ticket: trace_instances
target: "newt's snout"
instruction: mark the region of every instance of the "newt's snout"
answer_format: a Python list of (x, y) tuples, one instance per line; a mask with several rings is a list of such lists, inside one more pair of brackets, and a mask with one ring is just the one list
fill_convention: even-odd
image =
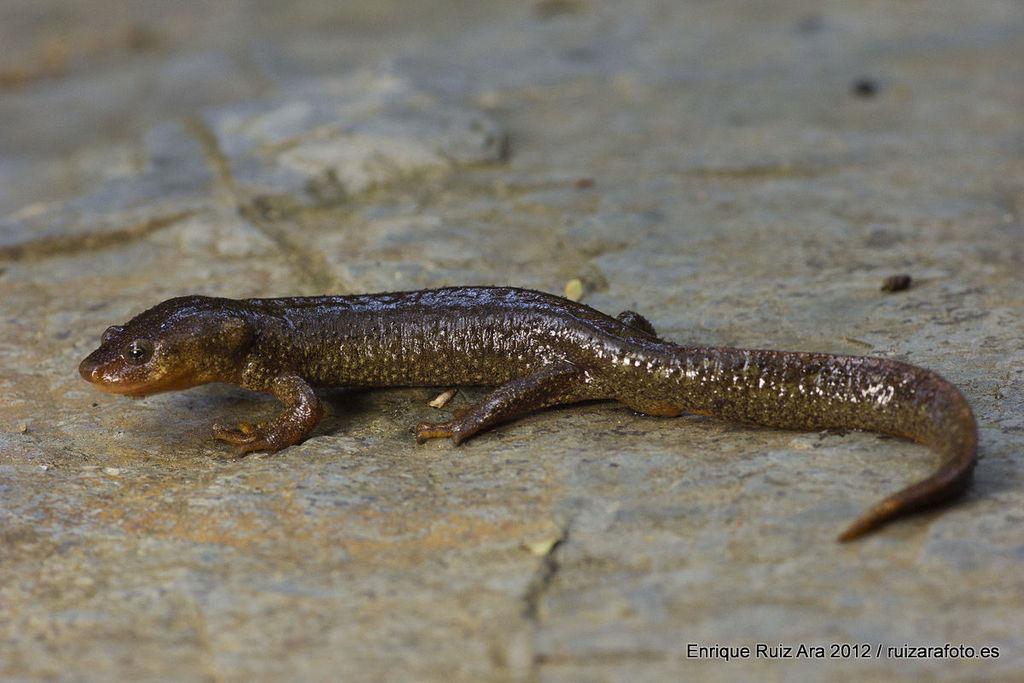
[(101, 365), (89, 356), (82, 361), (79, 366), (79, 372), (82, 378), (91, 383), (96, 383), (101, 381)]
[(82, 378), (102, 390), (120, 394), (122, 392), (114, 388), (118, 379), (112, 371), (109, 363), (105, 363), (100, 358), (96, 358), (99, 353), (95, 352), (84, 359), (79, 366), (79, 372)]

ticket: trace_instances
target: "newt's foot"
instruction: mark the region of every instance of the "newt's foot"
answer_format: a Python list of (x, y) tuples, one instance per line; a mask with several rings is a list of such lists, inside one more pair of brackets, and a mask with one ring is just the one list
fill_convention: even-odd
[(226, 428), (218, 424), (214, 424), (212, 429), (215, 438), (231, 442), (237, 444), (246, 444), (255, 441), (261, 431), (260, 426), (256, 426), (249, 423), (240, 423), (236, 429)]
[(422, 422), (415, 427), (416, 442), (420, 444), (431, 438), (451, 438), (454, 445), (459, 445), (467, 435), (464, 430), (457, 415), (455, 419), (440, 423), (436, 423)]
[(236, 429), (225, 428), (218, 424), (214, 424), (212, 428), (215, 438), (238, 444), (245, 443), (252, 440), (259, 428), (249, 423), (240, 423)]
[(421, 422), (415, 428), (416, 441), (420, 444), (431, 438), (451, 438), (456, 446), (470, 434), (466, 434), (465, 421), (470, 409), (465, 407), (455, 409), (451, 420), (439, 423)]
[(254, 425), (247, 423), (240, 423), (236, 429), (225, 428), (217, 424), (213, 425), (213, 434), (215, 438), (233, 443), (242, 446), (241, 451), (243, 455), (252, 451), (265, 450), (279, 450), (289, 444), (278, 443), (279, 439), (268, 431), (264, 424)]

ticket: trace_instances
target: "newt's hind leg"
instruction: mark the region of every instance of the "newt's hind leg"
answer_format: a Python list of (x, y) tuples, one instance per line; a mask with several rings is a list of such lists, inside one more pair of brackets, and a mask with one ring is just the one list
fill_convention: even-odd
[(513, 380), (497, 388), (480, 402), (466, 409), (457, 411), (451, 420), (441, 423), (420, 423), (415, 429), (417, 442), (422, 443), (430, 438), (449, 437), (456, 444), (484, 429), (528, 412), (550, 406), (571, 403), (594, 398), (601, 398), (594, 386), (588, 382), (585, 373), (579, 368), (567, 362), (561, 362), (546, 366), (532, 375)]

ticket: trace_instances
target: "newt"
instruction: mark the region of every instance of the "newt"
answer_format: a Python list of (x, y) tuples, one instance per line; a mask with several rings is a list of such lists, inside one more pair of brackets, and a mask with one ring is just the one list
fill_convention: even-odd
[(930, 370), (888, 359), (800, 352), (681, 346), (660, 338), (645, 317), (628, 310), (613, 318), (583, 304), (536, 291), (496, 287), (454, 287), (441, 289), (364, 295), (233, 300), (195, 295), (170, 299), (103, 333), (101, 345), (80, 363), (80, 375), (100, 390), (137, 397), (219, 381), (276, 396), (285, 409), (267, 423), (226, 428), (214, 424), (214, 437), (240, 445), (242, 451), (279, 450), (303, 440), (324, 414), (315, 389), (336, 386), (417, 386), (498, 385), (484, 399), (443, 422), (416, 425), (416, 440), (448, 437), (455, 445), (491, 426), (537, 409), (587, 400), (613, 399), (647, 415), (676, 416), (684, 412), (728, 421), (796, 430), (855, 429), (899, 435), (922, 442), (943, 457), (934, 474), (880, 501), (848, 526), (838, 539), (846, 542), (895, 518), (956, 497), (968, 486), (976, 461), (977, 426), (970, 407), (956, 387)]

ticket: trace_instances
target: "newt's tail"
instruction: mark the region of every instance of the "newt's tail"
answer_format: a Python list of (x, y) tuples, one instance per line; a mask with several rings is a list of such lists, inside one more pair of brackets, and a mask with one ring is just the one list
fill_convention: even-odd
[(873, 506), (848, 525), (838, 538), (840, 542), (850, 541), (902, 515), (936, 505), (961, 495), (970, 483), (977, 458), (977, 431), (975, 418), (967, 402), (955, 387), (933, 373), (929, 373), (940, 382), (946, 385), (940, 400), (941, 406), (931, 415), (929, 428), (920, 434), (899, 434), (921, 442), (942, 455), (944, 459), (937, 470), (929, 477), (889, 496)]
[(977, 458), (977, 426), (970, 407), (956, 387), (932, 371), (896, 361), (876, 358), (722, 348), (689, 348), (666, 344), (661, 387), (671, 404), (686, 411), (715, 418), (766, 426), (799, 430), (854, 429), (893, 434), (919, 441), (944, 457), (933, 475), (884, 499), (855, 520), (838, 538), (842, 543), (853, 539), (895, 518), (957, 497), (968, 487)]

